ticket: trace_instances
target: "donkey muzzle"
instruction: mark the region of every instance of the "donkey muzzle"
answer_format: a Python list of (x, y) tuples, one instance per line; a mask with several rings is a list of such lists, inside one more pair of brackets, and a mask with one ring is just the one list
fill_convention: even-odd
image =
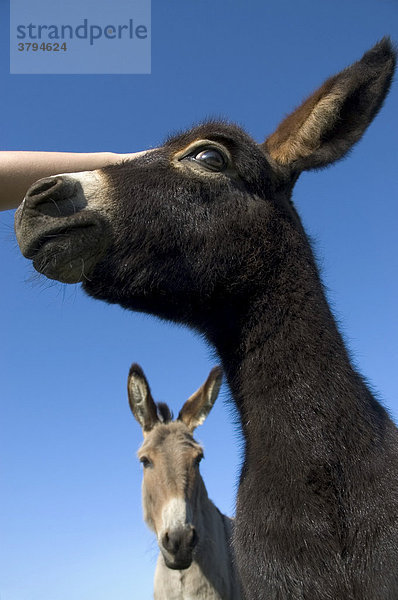
[(50, 278), (66, 283), (76, 283), (85, 279), (104, 254), (110, 242), (110, 227), (107, 218), (98, 209), (92, 201), (100, 190), (100, 175), (94, 172), (85, 172), (44, 178), (34, 183), (27, 192), (23, 202), (16, 212), (15, 219), (15, 227), (17, 238), (22, 254), (27, 258), (31, 259), (36, 270)]
[(182, 570), (187, 568), (191, 565), (193, 556), (193, 551), (198, 542), (198, 538), (196, 530), (193, 526), (188, 526), (166, 531), (161, 538), (161, 549), (167, 568)]

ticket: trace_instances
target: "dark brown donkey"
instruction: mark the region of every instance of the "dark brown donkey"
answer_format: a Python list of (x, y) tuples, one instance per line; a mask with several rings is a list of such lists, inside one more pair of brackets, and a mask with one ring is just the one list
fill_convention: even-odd
[(264, 143), (258, 145), (238, 127), (221, 122), (209, 122), (168, 140), (162, 147), (132, 156), (128, 160), (100, 171), (48, 178), (33, 184), (16, 216), (16, 230), (21, 250), (44, 275), (66, 282), (83, 282), (84, 289), (93, 297), (186, 324), (204, 334), (218, 352), (239, 414), (245, 441), (245, 455), (238, 494), (234, 545), (247, 600), (398, 600), (398, 431), (351, 363), (325, 297), (311, 248), (291, 199), (293, 185), (303, 170), (323, 167), (343, 157), (360, 138), (384, 102), (393, 74), (396, 55), (388, 39), (383, 39), (359, 61), (328, 80), (278, 127)]

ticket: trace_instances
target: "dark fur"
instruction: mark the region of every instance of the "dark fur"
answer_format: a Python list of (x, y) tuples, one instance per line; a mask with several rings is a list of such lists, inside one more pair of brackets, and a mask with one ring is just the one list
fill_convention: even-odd
[[(235, 540), (237, 561), (247, 600), (398, 600), (398, 431), (352, 365), (325, 298), (311, 248), (289, 196), (300, 170), (323, 166), (340, 158), (361, 136), (384, 100), (393, 73), (394, 55), (388, 40), (382, 41), (360, 62), (333, 78), (261, 147), (236, 126), (212, 121), (167, 141), (161, 149), (129, 163), (108, 167), (110, 204), (118, 207), (112, 218), (112, 236), (106, 257), (97, 264), (83, 288), (94, 297), (186, 324), (202, 333), (218, 351), (240, 417), (246, 448), (238, 495)], [(233, 157), (234, 173), (227, 177), (207, 177), (170, 166), (171, 156), (199, 137), (224, 143)], [(320, 98), (338, 89), (343, 99), (324, 128), (313, 135), (305, 150), (287, 161), (281, 160), (281, 144), (288, 143), (287, 151), (294, 153), (296, 134)]]
[(160, 402), (156, 403), (158, 417), (160, 422), (164, 424), (166, 424), (172, 421), (173, 419), (173, 414), (169, 407), (166, 403)]

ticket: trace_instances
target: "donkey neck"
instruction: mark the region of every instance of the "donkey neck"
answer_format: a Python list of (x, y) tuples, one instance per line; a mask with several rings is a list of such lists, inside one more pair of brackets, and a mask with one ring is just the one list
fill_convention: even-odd
[(373, 398), (360, 376), (353, 368), (325, 296), (310, 246), (302, 230), (285, 223), (280, 230), (280, 250), (275, 255), (271, 272), (266, 263), (263, 267), (264, 281), (259, 281), (246, 304), (238, 301), (225, 311), (227, 317), (223, 319), (222, 310), (217, 317), (218, 325), (211, 329), (210, 338), (219, 352), (233, 396), (240, 414), (244, 434), (248, 444), (247, 451), (260, 449), (263, 456), (267, 440), (273, 445), (282, 439), (284, 451), (296, 454), (298, 440), (310, 454), (313, 450), (312, 444), (316, 442), (321, 453), (326, 428), (330, 431), (342, 429), (347, 433), (352, 424), (362, 419), (365, 428), (373, 431), (384, 424), (386, 415)]
[(219, 568), (223, 570), (224, 573), (229, 571), (231, 567), (230, 562), (230, 520), (224, 516), (209, 498), (205, 485), (201, 477), (199, 481), (199, 492), (195, 509), (195, 513), (197, 516), (197, 528), (200, 541), (197, 550), (195, 559), (202, 567), (205, 570), (211, 569), (214, 564), (218, 563)]

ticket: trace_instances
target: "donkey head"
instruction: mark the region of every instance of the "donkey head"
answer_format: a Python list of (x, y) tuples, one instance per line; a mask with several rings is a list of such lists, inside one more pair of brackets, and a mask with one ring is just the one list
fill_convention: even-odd
[(167, 140), (162, 147), (131, 155), (124, 161), (97, 171), (54, 176), (36, 182), (29, 190), (16, 215), (16, 231), (21, 250), (39, 272), (66, 283), (81, 282), (90, 295), (135, 310), (150, 312), (165, 318), (186, 323), (208, 333), (225, 326), (225, 319), (232, 321), (237, 306), (255, 302), (276, 272), (283, 257), (284, 239), (294, 240), (302, 234), (301, 225), (290, 199), (294, 183), (302, 171), (326, 166), (343, 157), (360, 138), (380, 108), (389, 88), (395, 64), (395, 52), (386, 37), (364, 55), (362, 59), (331, 78), (286, 119), (264, 143), (258, 144), (236, 126), (222, 122), (208, 122)]
[(194, 550), (198, 543), (206, 543), (201, 538), (201, 496), (204, 491), (204, 485), (199, 472), (199, 464), (203, 456), (203, 449), (192, 436), (194, 429), (204, 421), (216, 400), (222, 380), (222, 373), (219, 367), (213, 368), (204, 384), (186, 401), (179, 414), (177, 420), (173, 421), (169, 408), (164, 404), (156, 405), (152, 397), (149, 385), (141, 368), (133, 363), (128, 378), (128, 394), (131, 410), (142, 428), (145, 440), (137, 453), (143, 466), (143, 485), (142, 489), (144, 516), (146, 523), (156, 534), (159, 546), (167, 567), (174, 569), (186, 569), (191, 565)]

